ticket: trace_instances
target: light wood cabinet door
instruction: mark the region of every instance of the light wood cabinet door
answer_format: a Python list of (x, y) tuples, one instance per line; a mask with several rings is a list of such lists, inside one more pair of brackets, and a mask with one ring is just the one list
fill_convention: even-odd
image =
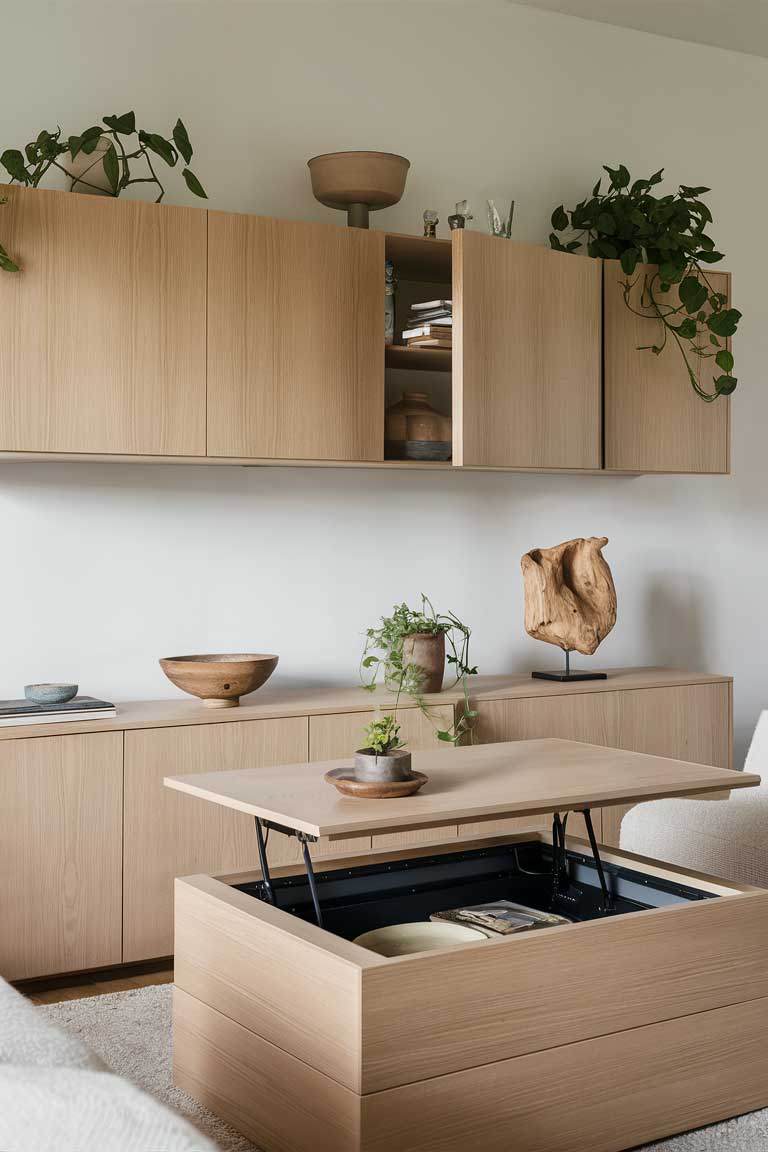
[(122, 733), (89, 734), (3, 741), (0, 750), (0, 974), (11, 981), (121, 963), (121, 883)]
[[(617, 723), (616, 693), (600, 692), (509, 700), (485, 701), (477, 704), (478, 716), (475, 729), (475, 741), (482, 744), (514, 740), (557, 738), (576, 740), (603, 746), (615, 746)], [(552, 815), (544, 815), (470, 824), (459, 829), (461, 837), (536, 829), (551, 830)], [(587, 836), (583, 817), (578, 813), (571, 813), (567, 823), (567, 832), (572, 835)], [(600, 840), (602, 833), (601, 810), (593, 810), (592, 817), (596, 835)]]
[[(732, 768), (732, 687), (729, 682), (636, 690), (617, 693), (618, 725), (614, 746), (622, 749), (723, 768)], [(631, 805), (603, 809), (603, 842), (618, 848), (621, 822)], [(715, 795), (712, 802), (727, 799), (726, 794)]]
[[(307, 757), (307, 718), (291, 718), (130, 731), (125, 732), (125, 781), (123, 962), (128, 962), (170, 955), (173, 951), (173, 878), (196, 873), (227, 873), (259, 868), (253, 818), (164, 788), (162, 781), (165, 776), (305, 762)], [(269, 858), (272, 864), (292, 862), (296, 857), (294, 840), (270, 833)]]
[[(372, 711), (310, 717), (310, 760), (319, 761), (350, 757), (362, 744), (363, 729), (375, 717)], [(454, 711), (452, 705), (429, 707), (429, 718), (416, 708), (400, 708), (396, 717), (401, 728), (401, 737), (410, 751), (431, 750), (441, 746), (436, 737), (436, 728), (449, 729), (453, 722)], [(355, 852), (370, 846), (378, 850), (445, 841), (456, 837), (458, 831), (455, 824), (403, 833), (391, 833), (375, 835), (371, 838), (358, 838), (333, 842), (328, 846), (331, 851)]]
[[(729, 398), (721, 397), (709, 404), (694, 394), (679, 348), (671, 338), (660, 356), (638, 348), (656, 343), (662, 335), (659, 321), (634, 314), (625, 304), (622, 286), (625, 277), (617, 261), (604, 262), (605, 417), (605, 466), (609, 469), (652, 472), (725, 473), (729, 472)], [(712, 359), (702, 360), (692, 356), (692, 365), (703, 387), (711, 392), (713, 378), (721, 373)], [(633, 308), (643, 311), (641, 300), (645, 278), (656, 270), (644, 264), (636, 272), (637, 282), (630, 298)], [(727, 273), (707, 272), (712, 288), (730, 296), (730, 277)], [(676, 288), (667, 298), (659, 294), (660, 300), (679, 305)]]
[(205, 455), (206, 212), (199, 209), (173, 208), (72, 193), (11, 188), (0, 189), (9, 202), (2, 210), (2, 241), (20, 263), (22, 272), (0, 276), (0, 451), (162, 455)]
[(601, 262), (462, 230), (453, 233), (453, 291), (454, 311), (453, 384), (454, 464), (494, 467), (600, 469), (601, 463)]
[(384, 233), (319, 224), (213, 212), (209, 214), (208, 325), (208, 454), (212, 456), (287, 459), (376, 461), (383, 459), (384, 380)]

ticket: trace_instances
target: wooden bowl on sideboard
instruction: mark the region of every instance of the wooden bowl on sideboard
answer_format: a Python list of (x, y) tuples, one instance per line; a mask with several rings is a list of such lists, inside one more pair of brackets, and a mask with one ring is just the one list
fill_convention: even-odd
[(205, 706), (214, 708), (238, 707), (240, 697), (255, 691), (262, 686), (271, 675), (278, 663), (278, 656), (270, 654), (199, 654), (162, 658), (159, 662), (165, 674), (172, 683), (182, 690), (201, 699)]

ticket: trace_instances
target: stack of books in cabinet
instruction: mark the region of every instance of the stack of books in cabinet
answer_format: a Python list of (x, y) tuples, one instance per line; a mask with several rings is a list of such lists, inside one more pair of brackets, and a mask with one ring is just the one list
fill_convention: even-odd
[(432, 300), (411, 305), (406, 327), (403, 332), (403, 341), (409, 347), (439, 348), (451, 350), (452, 344), (452, 300)]

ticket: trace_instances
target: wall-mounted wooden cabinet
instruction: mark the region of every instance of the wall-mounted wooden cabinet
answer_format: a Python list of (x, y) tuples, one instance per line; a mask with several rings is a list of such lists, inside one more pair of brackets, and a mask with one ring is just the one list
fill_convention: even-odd
[(22, 273), (0, 273), (0, 450), (15, 452), (205, 456), (205, 421), (206, 211), (163, 207), (94, 196), (8, 187), (1, 190), (9, 201), (2, 210), (2, 243), (19, 257)]
[(456, 231), (453, 239), (453, 289), (454, 313), (453, 384), (454, 462), (460, 465), (546, 469), (600, 469), (601, 463), (601, 263), (473, 232)]
[[(306, 463), (413, 468), (472, 468), (644, 472), (723, 472), (728, 470), (728, 400), (708, 405), (694, 395), (675, 347), (657, 358), (636, 348), (652, 341), (651, 322), (626, 310), (614, 263), (604, 263), (468, 231), (437, 239), (11, 187), (1, 220), (3, 241), (23, 265), (21, 274), (0, 274), (0, 456), (187, 460), (209, 463)], [(453, 419), (453, 462), (434, 463), (385, 460), (384, 407), (404, 391), (427, 389), (439, 410)], [(407, 347), (400, 343), (411, 303), (450, 296), (454, 309), (453, 349)], [(384, 346), (384, 258), (393, 260), (398, 286), (395, 346)], [(711, 282), (729, 292), (729, 276), (714, 272)]]
[[(643, 317), (643, 281), (656, 270), (648, 266), (639, 266), (630, 300), (634, 312), (625, 305), (622, 282), (626, 279), (617, 261), (604, 262), (605, 417), (605, 468), (642, 472), (727, 473), (729, 469), (729, 399), (723, 396), (708, 404), (693, 392), (678, 346), (670, 338), (660, 356), (648, 351), (638, 351), (638, 347), (651, 345), (660, 340), (661, 326), (657, 320)], [(691, 357), (701, 385), (711, 393), (713, 377), (720, 374), (712, 359)], [(727, 273), (707, 272), (712, 288), (730, 297), (730, 277)], [(660, 302), (680, 306), (675, 288), (667, 296), (657, 293)]]
[(328, 225), (210, 212), (208, 246), (208, 454), (212, 456), (313, 460), (374, 461), (383, 459), (384, 388), (383, 318), (384, 234)]

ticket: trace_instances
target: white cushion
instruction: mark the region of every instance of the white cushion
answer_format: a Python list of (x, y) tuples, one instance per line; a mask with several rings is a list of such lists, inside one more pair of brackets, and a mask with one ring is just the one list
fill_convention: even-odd
[(4, 1152), (216, 1152), (212, 1144), (181, 1117), (130, 1082), (109, 1072), (99, 1058), (77, 1037), (56, 1028), (47, 1021), (42, 1013), (7, 983), (0, 979), (0, 1149)]
[(657, 801), (637, 806), (625, 815), (621, 828), (620, 843), (623, 849), (725, 878), (768, 887), (768, 711), (764, 711), (760, 717), (745, 764), (745, 770), (762, 776), (763, 781), (759, 787), (735, 790), (728, 800), (717, 801), (674, 799)]

